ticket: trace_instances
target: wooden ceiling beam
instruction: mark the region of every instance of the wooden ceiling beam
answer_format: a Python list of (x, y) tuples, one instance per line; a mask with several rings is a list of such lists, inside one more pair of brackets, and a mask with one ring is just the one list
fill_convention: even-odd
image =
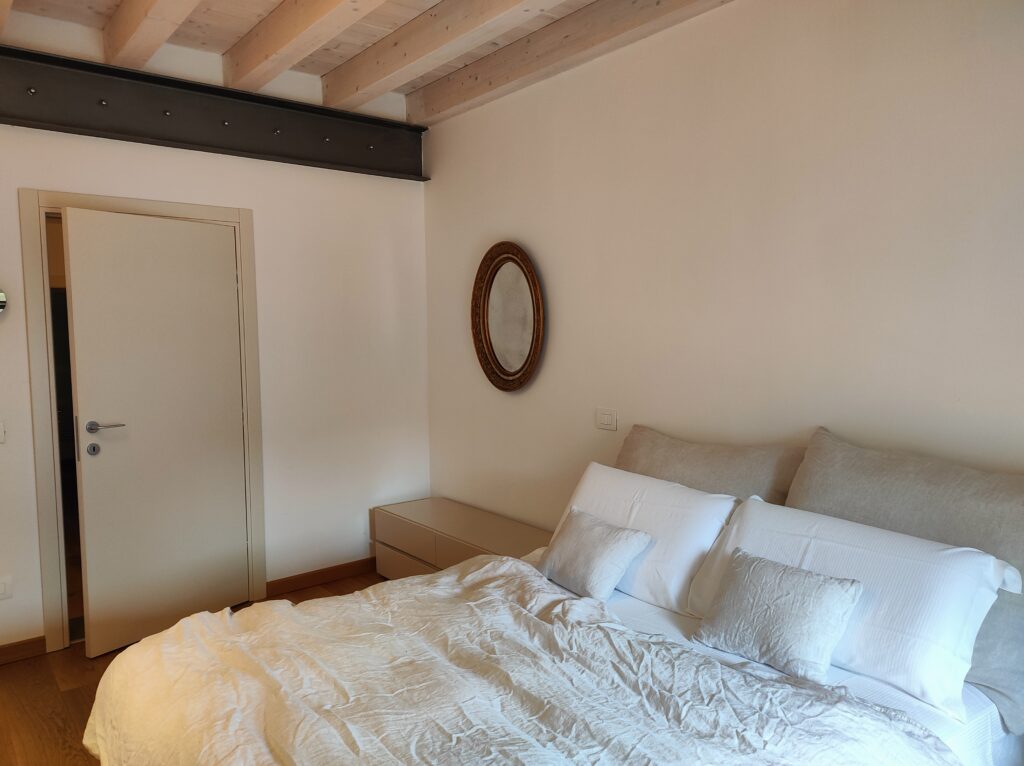
[(409, 94), (407, 98), (407, 114), (409, 121), (424, 125), (430, 125), (535, 83), (722, 5), (731, 0), (597, 0), (592, 3), (491, 54)]
[(0, 0), (0, 32), (2, 32), (12, 7), (13, 0)]
[(323, 46), (385, 2), (387, 0), (285, 0), (224, 55), (225, 85), (238, 89), (257, 90)]
[(105, 26), (103, 32), (106, 61), (110, 64), (124, 67), (141, 68), (186, 20), (198, 4), (200, 0), (123, 0)]
[(525, 23), (545, 10), (538, 0), (442, 0), (438, 4), (421, 14), (357, 55), (323, 76), (324, 105), (339, 108), (352, 109), (388, 92), (396, 89)]

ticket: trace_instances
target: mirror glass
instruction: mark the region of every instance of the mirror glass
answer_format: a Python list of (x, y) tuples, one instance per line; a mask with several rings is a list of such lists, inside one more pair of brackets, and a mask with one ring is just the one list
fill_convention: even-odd
[(530, 353), (534, 330), (533, 301), (531, 290), (525, 274), (515, 262), (507, 262), (495, 272), (488, 299), (488, 322), (492, 347), (497, 361), (507, 372), (514, 372), (523, 367)]

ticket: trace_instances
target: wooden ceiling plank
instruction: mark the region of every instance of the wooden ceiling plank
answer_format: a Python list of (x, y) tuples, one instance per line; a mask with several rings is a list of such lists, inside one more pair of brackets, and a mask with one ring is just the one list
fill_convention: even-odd
[(383, 4), (387, 0), (285, 0), (228, 51), (224, 56), (225, 84), (238, 89), (257, 90), (279, 75), (304, 59)]
[(12, 7), (13, 11), (81, 24), (90, 28), (102, 30), (118, 6), (120, 0), (90, 0), (86, 3), (79, 0), (14, 0)]
[(460, 56), (545, 12), (536, 0), (443, 0), (435, 6), (421, 14), (323, 77), (324, 104), (331, 107), (353, 109), (379, 96), (403, 86), (424, 74)]
[(13, 0), (0, 0), (0, 32), (2, 32), (12, 7)]
[(725, 4), (731, 0), (597, 0), (592, 3), (489, 55), (409, 94), (407, 98), (407, 114), (409, 121), (424, 125), (430, 125), (523, 88)]
[(526, 23), (454, 59), (399, 88), (398, 92), (404, 95), (419, 89), (471, 63), (492, 53), (500, 48), (512, 43), (565, 16), (589, 4), (592, 0), (564, 0), (554, 5), (549, 5), (546, 12), (531, 19)]
[(124, 0), (110, 18), (103, 30), (104, 43), (107, 63), (124, 67), (141, 68), (174, 33), (198, 5), (199, 0)]
[(177, 31), (170, 41), (171, 43), (211, 51), (222, 55), (241, 39), (278, 6), (280, 0), (201, 0), (196, 10)]

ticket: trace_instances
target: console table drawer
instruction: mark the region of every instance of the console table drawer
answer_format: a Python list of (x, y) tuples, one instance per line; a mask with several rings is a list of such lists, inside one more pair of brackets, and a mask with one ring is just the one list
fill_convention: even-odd
[(376, 546), (378, 574), (390, 579), (439, 571), (484, 553), (519, 558), (549, 542), (550, 532), (471, 506), (444, 498), (425, 499), (376, 507), (371, 510), (372, 539)]
[(436, 564), (436, 534), (428, 528), (389, 513), (378, 508), (375, 512), (375, 539), (391, 547), (430, 564)]
[(438, 571), (435, 567), (413, 558), (384, 544), (378, 542), (375, 548), (377, 570), (380, 575), (388, 579), (396, 579), (418, 575), (431, 574)]
[(490, 553), (485, 550), (442, 535), (436, 535), (436, 564), (441, 570), (478, 555)]

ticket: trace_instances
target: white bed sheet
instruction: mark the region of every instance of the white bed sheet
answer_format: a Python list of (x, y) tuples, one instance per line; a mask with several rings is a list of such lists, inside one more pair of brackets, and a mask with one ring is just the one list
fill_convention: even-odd
[[(992, 701), (973, 685), (966, 684), (964, 688), (964, 703), (967, 713), (966, 723), (960, 723), (937, 709), (883, 682), (832, 666), (828, 679), (828, 683), (844, 686), (854, 695), (869, 702), (900, 710), (941, 738), (967, 766), (1021, 766), (1024, 762), (1024, 737), (1011, 735), (1004, 729), (998, 711)], [(768, 675), (780, 675), (773, 669), (706, 646), (690, 639), (701, 621), (650, 604), (616, 591), (607, 604), (609, 610), (627, 626), (637, 631), (662, 635), (721, 661)]]
[(960, 766), (956, 755), (933, 734), (901, 713), (791, 679), (762, 678), (719, 662), (665, 636), (651, 636), (626, 626), (597, 601), (569, 597), (522, 561), (482, 555), (436, 574), (386, 582), (352, 595), (303, 602), (269, 601), (236, 612), (198, 613), (122, 652), (101, 678), (84, 743), (106, 766), (181, 763), (223, 764), (456, 763), (664, 763), (795, 766), (810, 764)]

